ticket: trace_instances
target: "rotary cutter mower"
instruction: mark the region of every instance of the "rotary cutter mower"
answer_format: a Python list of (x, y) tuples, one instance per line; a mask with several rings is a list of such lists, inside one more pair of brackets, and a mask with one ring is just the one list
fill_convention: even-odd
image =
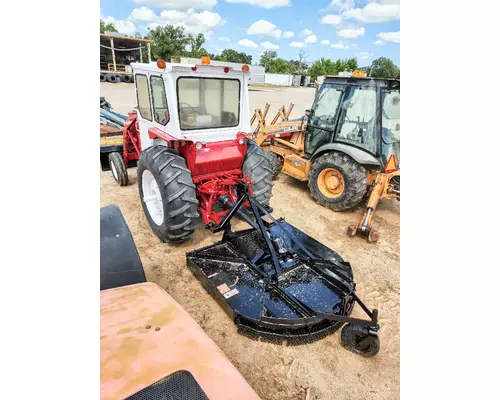
[[(235, 322), (239, 332), (269, 340), (286, 340), (291, 344), (307, 343), (322, 338), (338, 329), (345, 324), (341, 334), (341, 343), (347, 349), (362, 356), (371, 357), (378, 353), (380, 346), (378, 334), (378, 312), (367, 308), (356, 294), (354, 278), (350, 264), (342, 259), (338, 254), (288, 223), (282, 218), (276, 219), (249, 194), (247, 185), (242, 182), (237, 187), (238, 200), (232, 204), (228, 197), (219, 199), (229, 210), (219, 225), (211, 223), (206, 226), (213, 232), (224, 232), (222, 240), (212, 245), (187, 253), (187, 265), (206, 290)], [(231, 231), (231, 219), (236, 215), (246, 221), (252, 228), (239, 231)], [(367, 315), (369, 319), (360, 319), (350, 317), (356, 302)], [(251, 206), (241, 208), (243, 204)]]

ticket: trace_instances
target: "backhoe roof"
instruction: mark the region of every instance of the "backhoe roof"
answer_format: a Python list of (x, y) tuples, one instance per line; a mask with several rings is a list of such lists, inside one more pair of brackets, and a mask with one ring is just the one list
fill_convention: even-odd
[(394, 79), (366, 77), (350, 77), (330, 76), (326, 76), (323, 83), (332, 82), (343, 83), (347, 84), (351, 83), (360, 83), (364, 85), (368, 84), (368, 86), (376, 86), (392, 88), (400, 88), (400, 79)]

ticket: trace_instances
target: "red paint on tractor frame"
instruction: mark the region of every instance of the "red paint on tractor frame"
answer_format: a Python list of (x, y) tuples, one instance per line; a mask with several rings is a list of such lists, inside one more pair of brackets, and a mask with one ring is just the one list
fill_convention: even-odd
[[(148, 133), (149, 138), (153, 139), (157, 138), (167, 143), (170, 148), (177, 150), (186, 161), (187, 167), (191, 171), (193, 182), (196, 186), (197, 197), (199, 201), (199, 211), (206, 225), (211, 222), (219, 224), (228, 211), (223, 209), (218, 206), (220, 196), (228, 196), (233, 203), (237, 200), (234, 189), (236, 184), (241, 181), (251, 184), (248, 176), (243, 176), (241, 169), (247, 149), (246, 136), (242, 131), (238, 133), (236, 139), (202, 144), (201, 148), (197, 150), (194, 142), (175, 138), (158, 128), (149, 128)], [(129, 112), (129, 117), (125, 123), (123, 139), (124, 143), (123, 157), (126, 166), (129, 160), (138, 160), (142, 150), (140, 141), (139, 128), (136, 110)]]
[(128, 167), (128, 162), (132, 160), (138, 160), (141, 152), (142, 152), (139, 131), (139, 126), (137, 118), (137, 111), (133, 110), (128, 113), (128, 117), (124, 124), (123, 135), (123, 159), (126, 167)]

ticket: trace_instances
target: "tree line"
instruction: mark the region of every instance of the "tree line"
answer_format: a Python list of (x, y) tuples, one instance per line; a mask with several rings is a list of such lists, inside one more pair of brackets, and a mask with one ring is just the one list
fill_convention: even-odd
[[(286, 74), (309, 75), (314, 81), (318, 76), (331, 75), (336, 75), (344, 71), (352, 72), (357, 69), (366, 72), (368, 76), (379, 78), (399, 78), (400, 70), (389, 58), (381, 57), (373, 61), (370, 66), (360, 67), (356, 58), (338, 59), (334, 61), (324, 57), (311, 63), (306, 62), (307, 55), (303, 49), (300, 49), (297, 59), (288, 60), (279, 58), (276, 51), (266, 51), (260, 56), (259, 64), (265, 68), (265, 72)], [(232, 49), (225, 49), (218, 54), (210, 53), (203, 47), (206, 40), (203, 32), (196, 35), (186, 34), (185, 28), (166, 25), (150, 29), (148, 34), (143, 38), (151, 40), (151, 51), (152, 59), (163, 59), (169, 62), (172, 56), (180, 56), (196, 58), (207, 55), (213, 60), (246, 64), (252, 64), (252, 56)], [(101, 33), (108, 32), (117, 32), (113, 24), (105, 23), (101, 18), (100, 25)], [(143, 62), (146, 62), (146, 55), (143, 51)], [(142, 37), (138, 32), (133, 37)]]

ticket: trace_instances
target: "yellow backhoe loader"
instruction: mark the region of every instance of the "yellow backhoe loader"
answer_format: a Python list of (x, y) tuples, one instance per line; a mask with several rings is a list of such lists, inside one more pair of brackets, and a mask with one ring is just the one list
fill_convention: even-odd
[(251, 120), (254, 130), (250, 137), (264, 149), (270, 161), (274, 178), (281, 172), (302, 181), (307, 181), (313, 198), (320, 204), (335, 211), (342, 211), (355, 207), (368, 195), (367, 207), (361, 221), (348, 227), (347, 234), (352, 237), (359, 233), (365, 234), (369, 242), (376, 242), (380, 234), (372, 228), (373, 216), (380, 199), (400, 199), (400, 81), (393, 79), (374, 79), (354, 75), (350, 77), (326, 77), (317, 92), (311, 109), (306, 110), (306, 115), (297, 119), (289, 119), (294, 104), (287, 109), (283, 105), (271, 122), (266, 122), (269, 104), (262, 110), (257, 108)]

